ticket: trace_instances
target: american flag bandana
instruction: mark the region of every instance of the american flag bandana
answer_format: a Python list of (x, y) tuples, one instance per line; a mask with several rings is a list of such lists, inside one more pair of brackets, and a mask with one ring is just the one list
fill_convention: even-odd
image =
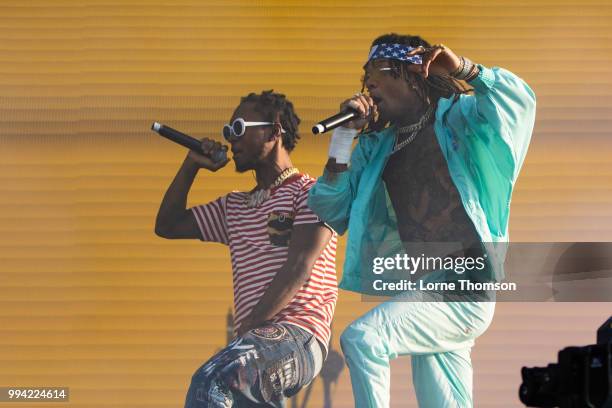
[(422, 64), (422, 56), (420, 55), (406, 56), (406, 54), (416, 48), (407, 45), (399, 44), (379, 44), (372, 47), (369, 53), (368, 62), (374, 59), (384, 58), (387, 59), (393, 59), (414, 64)]

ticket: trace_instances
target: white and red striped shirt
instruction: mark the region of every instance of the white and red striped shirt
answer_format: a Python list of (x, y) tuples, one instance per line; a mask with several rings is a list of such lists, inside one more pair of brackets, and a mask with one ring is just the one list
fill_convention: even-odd
[[(232, 192), (209, 203), (191, 208), (198, 224), (203, 240), (222, 243), (229, 246), (232, 261), (235, 319), (235, 329), (239, 328), (243, 320), (258, 302), (278, 271), (288, 258), (288, 242), (292, 225), (322, 222), (307, 206), (308, 192), (316, 180), (307, 175), (295, 175), (276, 188), (272, 189), (270, 198), (257, 207), (249, 209), (245, 203), (248, 193), (242, 192)], [(330, 337), (330, 327), (338, 295), (335, 265), (337, 237), (334, 232), (332, 238), (316, 260), (309, 278), (292, 299), (272, 320), (297, 325), (312, 334), (327, 347)]]

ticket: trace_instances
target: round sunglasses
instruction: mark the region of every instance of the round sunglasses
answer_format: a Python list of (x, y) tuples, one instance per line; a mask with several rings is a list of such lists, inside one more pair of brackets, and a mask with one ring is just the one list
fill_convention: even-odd
[[(223, 128), (223, 136), (228, 142), (232, 136), (238, 138), (244, 135), (247, 127), (258, 126), (267, 126), (274, 125), (276, 122), (256, 122), (246, 121), (242, 118), (236, 118), (231, 125), (226, 123)], [(285, 133), (284, 128), (283, 130), (281, 126), (281, 132)]]

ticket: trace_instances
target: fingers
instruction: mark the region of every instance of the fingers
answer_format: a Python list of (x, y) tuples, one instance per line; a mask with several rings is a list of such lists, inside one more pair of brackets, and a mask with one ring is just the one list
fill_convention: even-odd
[(412, 49), (412, 50), (406, 53), (406, 55), (410, 56), (414, 55), (423, 54), (427, 49), (423, 46), (419, 46)]
[(373, 105), (373, 102), (370, 97), (361, 93), (357, 93), (353, 98), (353, 100), (357, 102), (359, 105), (358, 110), (363, 118), (369, 116)]
[(352, 97), (344, 101), (340, 106), (341, 111), (347, 108), (351, 108), (356, 110), (360, 114), (360, 118), (354, 119), (343, 126), (355, 129), (360, 129), (367, 124), (370, 118), (377, 113), (377, 108), (373, 100), (370, 96), (361, 93), (357, 93)]
[(421, 46), (417, 47), (410, 51), (406, 53), (407, 56), (422, 55), (422, 61), (421, 65), (412, 65), (408, 68), (413, 72), (420, 73), (423, 77), (427, 78), (429, 75), (430, 66), (432, 62), (434, 62), (439, 55), (447, 51), (447, 48), (442, 44), (436, 44), (431, 47), (427, 47)]
[(212, 171), (216, 171), (228, 164), (230, 160), (226, 155), (224, 160), (220, 162), (215, 162), (214, 159), (217, 151), (227, 151), (228, 147), (227, 146), (208, 138), (203, 138), (201, 141), (201, 153), (193, 150), (189, 150), (188, 157), (189, 159), (200, 167), (205, 168)]
[(436, 46), (426, 53), (423, 59), (421, 66), (421, 71), (424, 77), (427, 78), (429, 74), (429, 68), (433, 60), (434, 61), (444, 50), (445, 49), (438, 46)]
[(429, 53), (436, 49), (445, 50), (447, 49), (445, 45), (441, 44), (436, 44), (430, 47), (419, 46), (414, 48), (410, 51), (405, 54), (409, 56)]
[(205, 155), (210, 157), (211, 156), (213, 152), (224, 149), (227, 151), (227, 146), (224, 146), (220, 143), (208, 138), (204, 138), (203, 140), (202, 138), (201, 145), (202, 151)]
[(230, 161), (230, 160), (231, 159), (227, 158), (223, 161), (218, 163), (214, 162), (213, 162), (211, 167), (210, 168), (211, 171), (216, 171), (226, 166)]
[(348, 107), (357, 110), (360, 114), (362, 118), (368, 117), (372, 114), (374, 107), (374, 103), (371, 97), (367, 95), (361, 93), (357, 93), (351, 98), (345, 101), (341, 105), (341, 109)]

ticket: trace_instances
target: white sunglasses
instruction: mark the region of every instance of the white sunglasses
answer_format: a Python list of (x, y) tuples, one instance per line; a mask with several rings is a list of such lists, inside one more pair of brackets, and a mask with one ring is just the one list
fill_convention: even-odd
[[(238, 138), (244, 135), (247, 127), (258, 126), (265, 126), (274, 125), (276, 122), (254, 122), (246, 121), (242, 118), (236, 118), (231, 125), (226, 123), (223, 128), (223, 136), (228, 142), (232, 136)], [(285, 130), (281, 127), (281, 133), (285, 133)]]

